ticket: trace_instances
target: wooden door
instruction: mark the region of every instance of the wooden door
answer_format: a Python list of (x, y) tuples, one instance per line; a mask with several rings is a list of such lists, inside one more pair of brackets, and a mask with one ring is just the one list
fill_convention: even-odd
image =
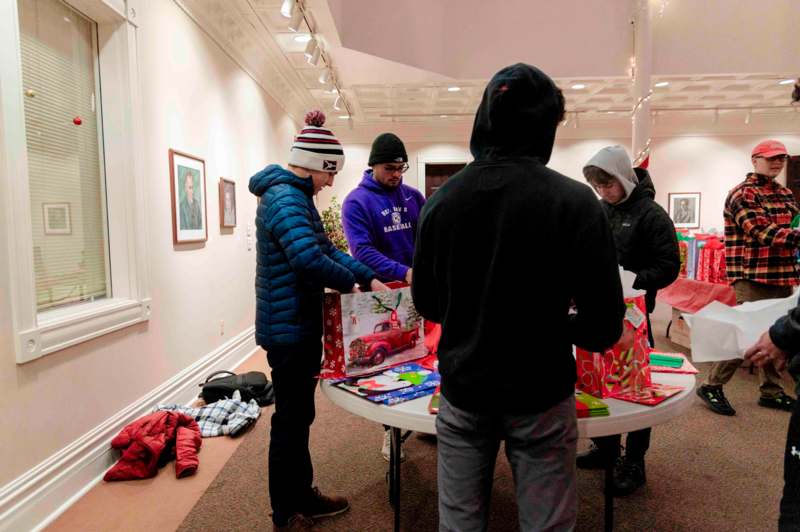
[(428, 198), (446, 182), (448, 178), (465, 167), (467, 163), (426, 163), (425, 168), (425, 197)]

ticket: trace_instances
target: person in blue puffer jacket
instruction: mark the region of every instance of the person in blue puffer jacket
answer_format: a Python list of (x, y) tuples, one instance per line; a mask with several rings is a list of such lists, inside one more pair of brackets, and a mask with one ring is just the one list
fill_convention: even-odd
[(325, 286), (344, 293), (361, 291), (357, 285), (374, 290), (387, 290), (372, 270), (333, 246), (326, 235), (312, 197), (324, 187), (332, 185), (335, 174), (342, 169), (344, 161), (342, 146), (330, 130), (324, 127), (325, 115), (315, 110), (306, 115), (306, 126), (295, 139), (286, 168), (276, 165), (269, 165), (250, 179), (249, 190), (260, 198), (257, 213), (256, 342), (267, 351), (275, 395), (275, 409), (271, 421), (269, 456), (269, 485), (274, 530), (287, 530), (311, 526), (314, 519), (339, 514), (350, 508), (346, 498), (324, 495), (312, 485), (313, 469), (308, 447), (310, 426), (315, 417), (314, 394), (322, 359), (323, 297)]

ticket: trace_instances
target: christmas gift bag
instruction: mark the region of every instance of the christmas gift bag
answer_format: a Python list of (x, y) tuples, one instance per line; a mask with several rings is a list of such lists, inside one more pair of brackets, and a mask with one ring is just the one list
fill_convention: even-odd
[(576, 388), (599, 398), (612, 397), (620, 393), (639, 391), (651, 384), (649, 361), (649, 347), (647, 341), (647, 325), (645, 299), (643, 295), (624, 299), (627, 308), (623, 326), (634, 331), (634, 343), (632, 348), (625, 350), (616, 344), (603, 352), (592, 352), (576, 347), (577, 382)]
[(424, 344), (424, 330), (421, 317), (414, 306), (409, 287), (398, 283), (390, 283), (390, 291), (370, 292), (350, 294), (326, 293), (324, 301), (324, 357), (321, 378), (336, 379), (378, 372), (382, 369), (424, 357), (428, 352)]

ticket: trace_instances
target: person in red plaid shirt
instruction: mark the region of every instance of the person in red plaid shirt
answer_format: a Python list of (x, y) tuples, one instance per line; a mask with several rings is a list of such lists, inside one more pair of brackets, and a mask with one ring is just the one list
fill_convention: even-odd
[[(734, 287), (738, 304), (750, 301), (789, 297), (800, 280), (796, 255), (800, 245), (800, 232), (790, 229), (791, 221), (800, 211), (792, 192), (774, 180), (784, 168), (788, 155), (785, 146), (776, 140), (766, 140), (757, 145), (752, 152), (753, 173), (731, 190), (726, 200), (724, 211), (726, 264), (728, 277)], [(696, 392), (715, 413), (732, 416), (736, 413), (724, 395), (722, 388), (732, 377), (743, 359), (715, 362), (705, 382)], [(785, 393), (780, 383), (780, 375), (772, 365), (766, 365), (759, 369), (760, 385), (759, 406), (789, 411), (793, 411), (795, 399)]]

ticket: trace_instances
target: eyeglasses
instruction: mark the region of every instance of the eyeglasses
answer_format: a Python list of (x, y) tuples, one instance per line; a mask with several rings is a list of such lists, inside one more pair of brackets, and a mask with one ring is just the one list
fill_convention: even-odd
[(384, 167), (385, 170), (390, 173), (398, 173), (396, 172), (405, 173), (409, 168), (409, 164), (405, 163), (401, 165), (395, 165), (385, 164)]
[(756, 156), (756, 158), (760, 158), (764, 159), (769, 162), (784, 162), (788, 160), (789, 156), (784, 154), (780, 155), (778, 155), (771, 157)]

